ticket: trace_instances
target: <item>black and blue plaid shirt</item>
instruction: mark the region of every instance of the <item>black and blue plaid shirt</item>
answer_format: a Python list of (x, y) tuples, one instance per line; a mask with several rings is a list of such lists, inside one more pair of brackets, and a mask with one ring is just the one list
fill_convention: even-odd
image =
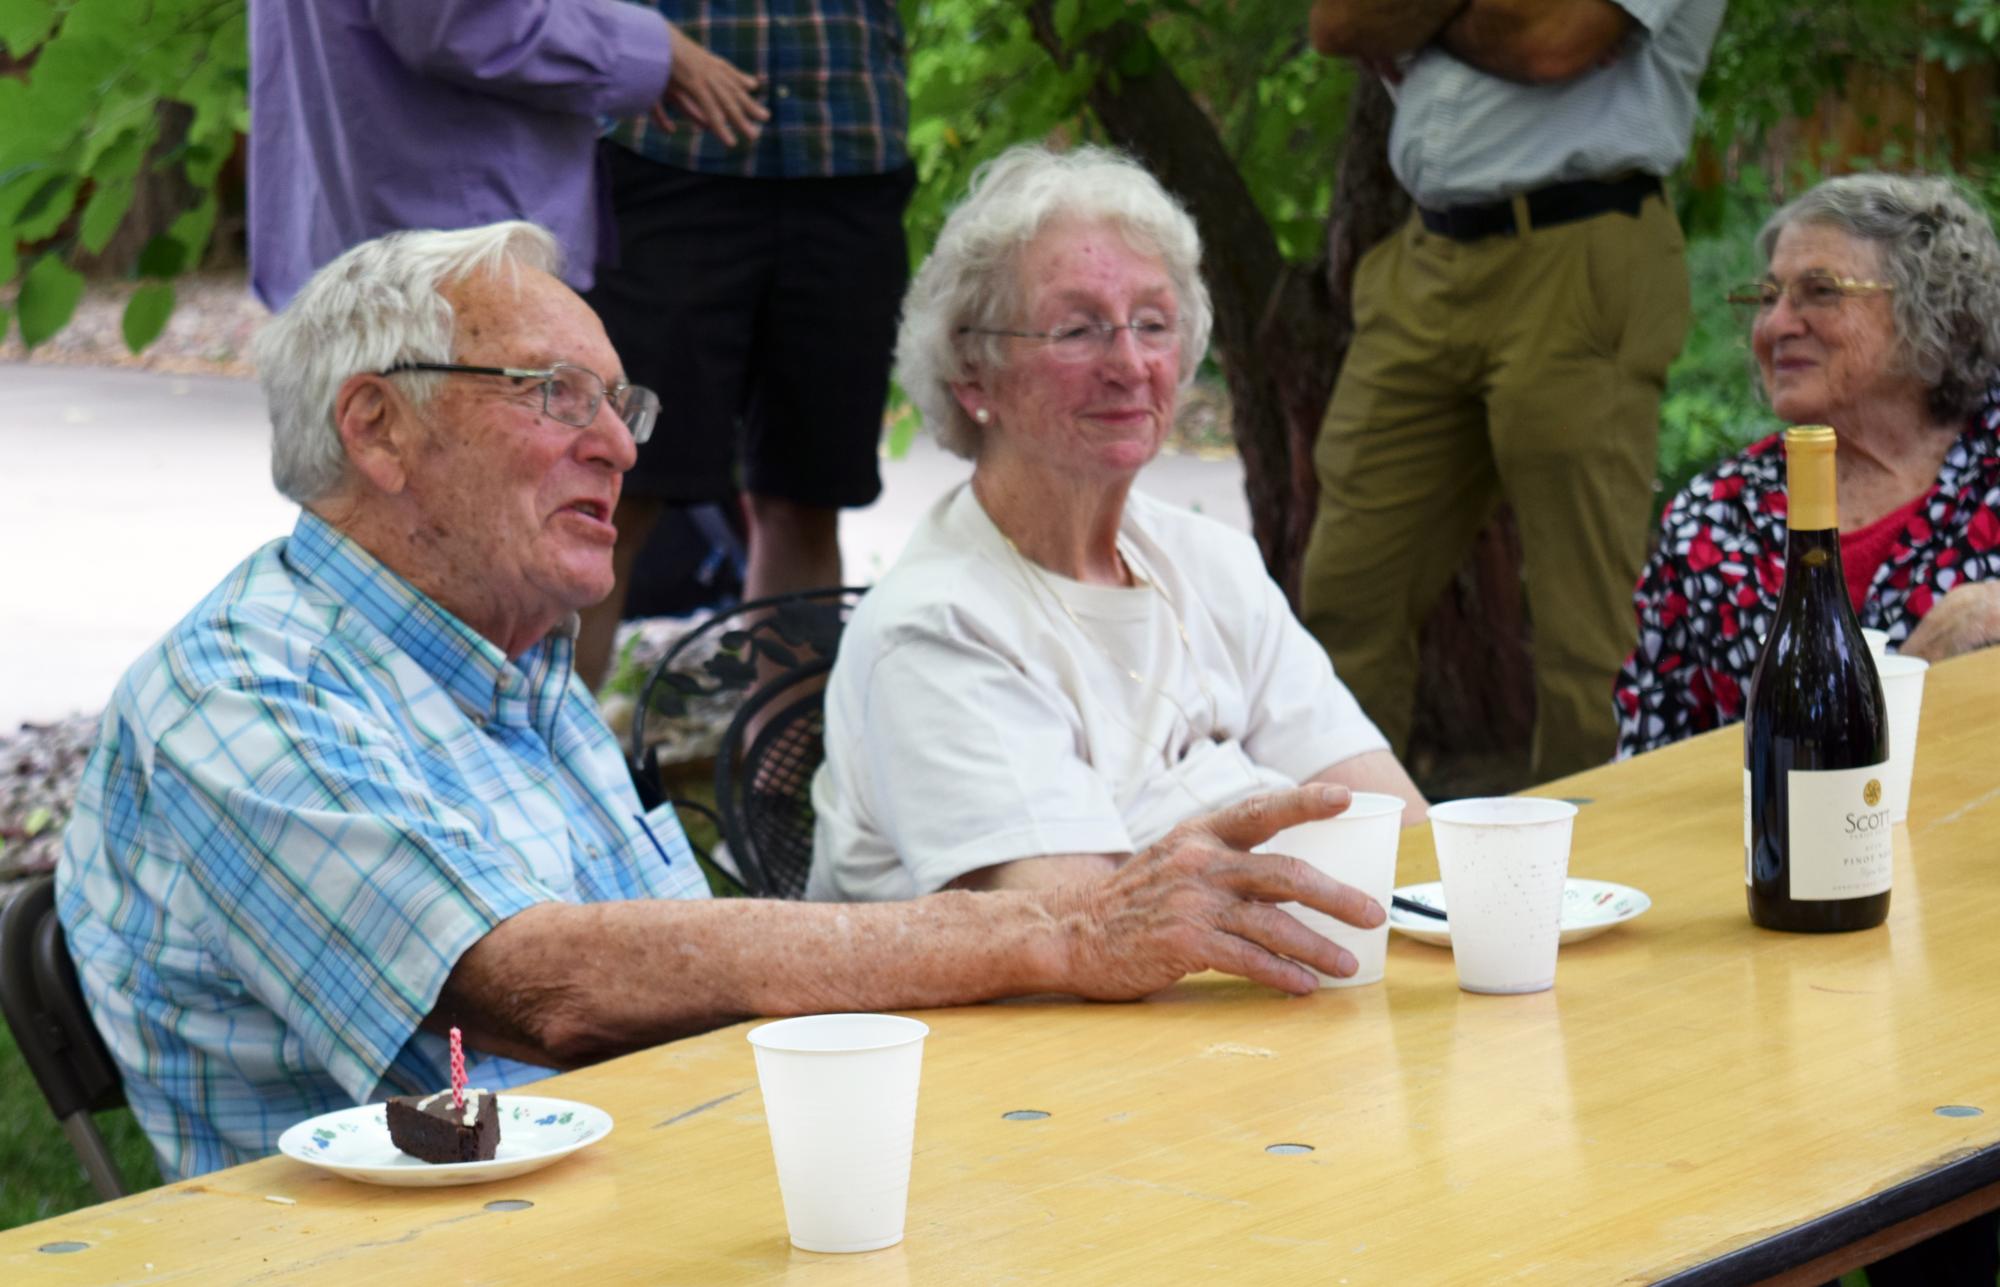
[(893, 0), (633, 0), (651, 4), (692, 39), (763, 82), (762, 98), (772, 115), (755, 143), (741, 140), (732, 148), (683, 119), (671, 134), (645, 119), (618, 122), (611, 137), (653, 160), (704, 173), (750, 177), (820, 177), (888, 173), (906, 165), (907, 105), (904, 31)]

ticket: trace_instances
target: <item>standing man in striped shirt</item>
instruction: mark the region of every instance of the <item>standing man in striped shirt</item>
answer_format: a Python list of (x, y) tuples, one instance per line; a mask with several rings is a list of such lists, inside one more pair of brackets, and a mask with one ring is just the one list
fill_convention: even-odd
[(1501, 499), (1512, 502), (1521, 535), (1536, 659), (1535, 781), (1601, 764), (1613, 753), (1612, 682), (1633, 641), (1629, 597), (1643, 558), (1652, 509), (1659, 396), (1690, 317), (1683, 238), (1660, 181), (1687, 153), (1700, 78), (1724, 10), (1724, 0), (1314, 0), (1310, 30), (1320, 53), (1354, 57), (1384, 77), (1397, 100), (1389, 160), (1417, 207), (1405, 225), (1361, 259), (1352, 285), (1356, 331), (1314, 453), (1321, 495), (1302, 576), (1304, 618), (1399, 756), (1407, 750), (1418, 668), (1418, 628)]
[(740, 140), (696, 131), (663, 115), (621, 126), (604, 145), (618, 230), (617, 257), (605, 256), (590, 300), (635, 379), (665, 391), (676, 409), (672, 426), (628, 474), (619, 516), (618, 586), (610, 598), (585, 617), (578, 668), (593, 685), (602, 678), (635, 560), (663, 506), (732, 501), (747, 493), (749, 528), (746, 598), (840, 583), (839, 510), (869, 504), (880, 492), (877, 453), (899, 307), (909, 266), (901, 219), (915, 180), (906, 150), (907, 106), (904, 35), (894, 0), (651, 0), (679, 30), (758, 80), (769, 120)]

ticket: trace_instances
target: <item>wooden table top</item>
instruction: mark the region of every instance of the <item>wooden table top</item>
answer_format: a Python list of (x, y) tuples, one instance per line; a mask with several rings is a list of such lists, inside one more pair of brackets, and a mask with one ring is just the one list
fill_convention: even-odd
[[(889, 1282), (1304, 1280), (1357, 1284), (1749, 1281), (2000, 1176), (2000, 787), (1991, 732), (2000, 721), (2000, 648), (1936, 667), (1929, 678), (1910, 821), (1897, 839), (1893, 908), (1883, 929), (1834, 937), (1761, 932), (1748, 922), (1741, 878), (1741, 730), (1729, 729), (1544, 787), (1539, 793), (1590, 799), (1577, 818), (1571, 874), (1637, 885), (1655, 900), (1646, 916), (1562, 952), (1554, 991), (1518, 998), (1459, 993), (1448, 951), (1394, 937), (1385, 984), (1294, 999), (1215, 975), (1193, 979), (1143, 1004), (1038, 1001), (930, 1012), (906, 1240), (896, 1248), (845, 1258), (790, 1249), (744, 1025), (552, 1079), (535, 1089), (605, 1107), (618, 1121), (611, 1138), (541, 1172), (484, 1186), (428, 1190), (372, 1188), (272, 1158), (0, 1234), (0, 1280), (68, 1282), (518, 1281)], [(1435, 878), (1427, 828), (1404, 834), (1399, 883)], [(486, 1203), (525, 1198), (533, 1207), (496, 1214)], [(1271, 1154), (1274, 1144), (1309, 1144), (1310, 1154)], [(65, 1255), (38, 1250), (63, 1241), (88, 1244)]]

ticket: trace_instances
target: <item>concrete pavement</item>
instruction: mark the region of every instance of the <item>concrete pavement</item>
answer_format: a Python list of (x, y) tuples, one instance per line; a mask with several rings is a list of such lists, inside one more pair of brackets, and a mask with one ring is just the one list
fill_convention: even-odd
[[(274, 492), (268, 475), (268, 427), (260, 388), (252, 381), (70, 366), (0, 364), (0, 730), (101, 708), (122, 671), (256, 545), (289, 530), (297, 509)], [(971, 468), (921, 436), (904, 458), (884, 461), (884, 494), (873, 506), (844, 516), (842, 538), (850, 581), (873, 582), (888, 568), (923, 509)], [(1239, 460), (1164, 455), (1141, 474), (1140, 488), (1246, 530), (1249, 523)]]

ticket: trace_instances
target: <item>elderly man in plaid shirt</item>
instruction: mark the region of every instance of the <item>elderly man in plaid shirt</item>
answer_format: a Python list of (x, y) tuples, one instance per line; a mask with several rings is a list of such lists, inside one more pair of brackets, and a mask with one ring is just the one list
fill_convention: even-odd
[(621, 573), (615, 594), (584, 619), (578, 666), (593, 683), (601, 678), (624, 599), (625, 575), (663, 506), (747, 500), (749, 529), (746, 598), (840, 583), (839, 510), (870, 504), (881, 491), (877, 457), (897, 316), (909, 265), (901, 218), (915, 181), (906, 150), (905, 36), (893, 0), (650, 0), (679, 30), (757, 81), (768, 120), (741, 133), (696, 130), (663, 114), (622, 124), (602, 148), (618, 230), (616, 255), (604, 255), (590, 299), (635, 378), (672, 394), (676, 421), (630, 473), (619, 518)]
[(447, 1085), (449, 1028), (467, 1033), (471, 1082), (493, 1089), (749, 1016), (946, 1005), (1037, 991), (1137, 998), (1199, 969), (1222, 968), (1301, 994), (1317, 982), (1298, 962), (1351, 974), (1355, 959), (1273, 905), (1296, 899), (1364, 926), (1382, 923), (1380, 905), (1289, 858), (1245, 852), (1280, 828), (1339, 812), (1346, 791), (1322, 786), (1265, 796), (1189, 824), (1102, 881), (1029, 893), (949, 893), (871, 906), (712, 900), (670, 812), (644, 817), (613, 738), (571, 668), (576, 611), (609, 592), (619, 478), (651, 431), (659, 400), (628, 383), (596, 317), (558, 278), (555, 241), (518, 221), (463, 231), (396, 234), (358, 246), (319, 271), (259, 339), (258, 365), (272, 409), (274, 481), (303, 508), (293, 533), (254, 552), (133, 666), (116, 690), (82, 786), (57, 875), (58, 907), (85, 992), (167, 1176), (185, 1177), (268, 1153), (285, 1127), (336, 1107)]

